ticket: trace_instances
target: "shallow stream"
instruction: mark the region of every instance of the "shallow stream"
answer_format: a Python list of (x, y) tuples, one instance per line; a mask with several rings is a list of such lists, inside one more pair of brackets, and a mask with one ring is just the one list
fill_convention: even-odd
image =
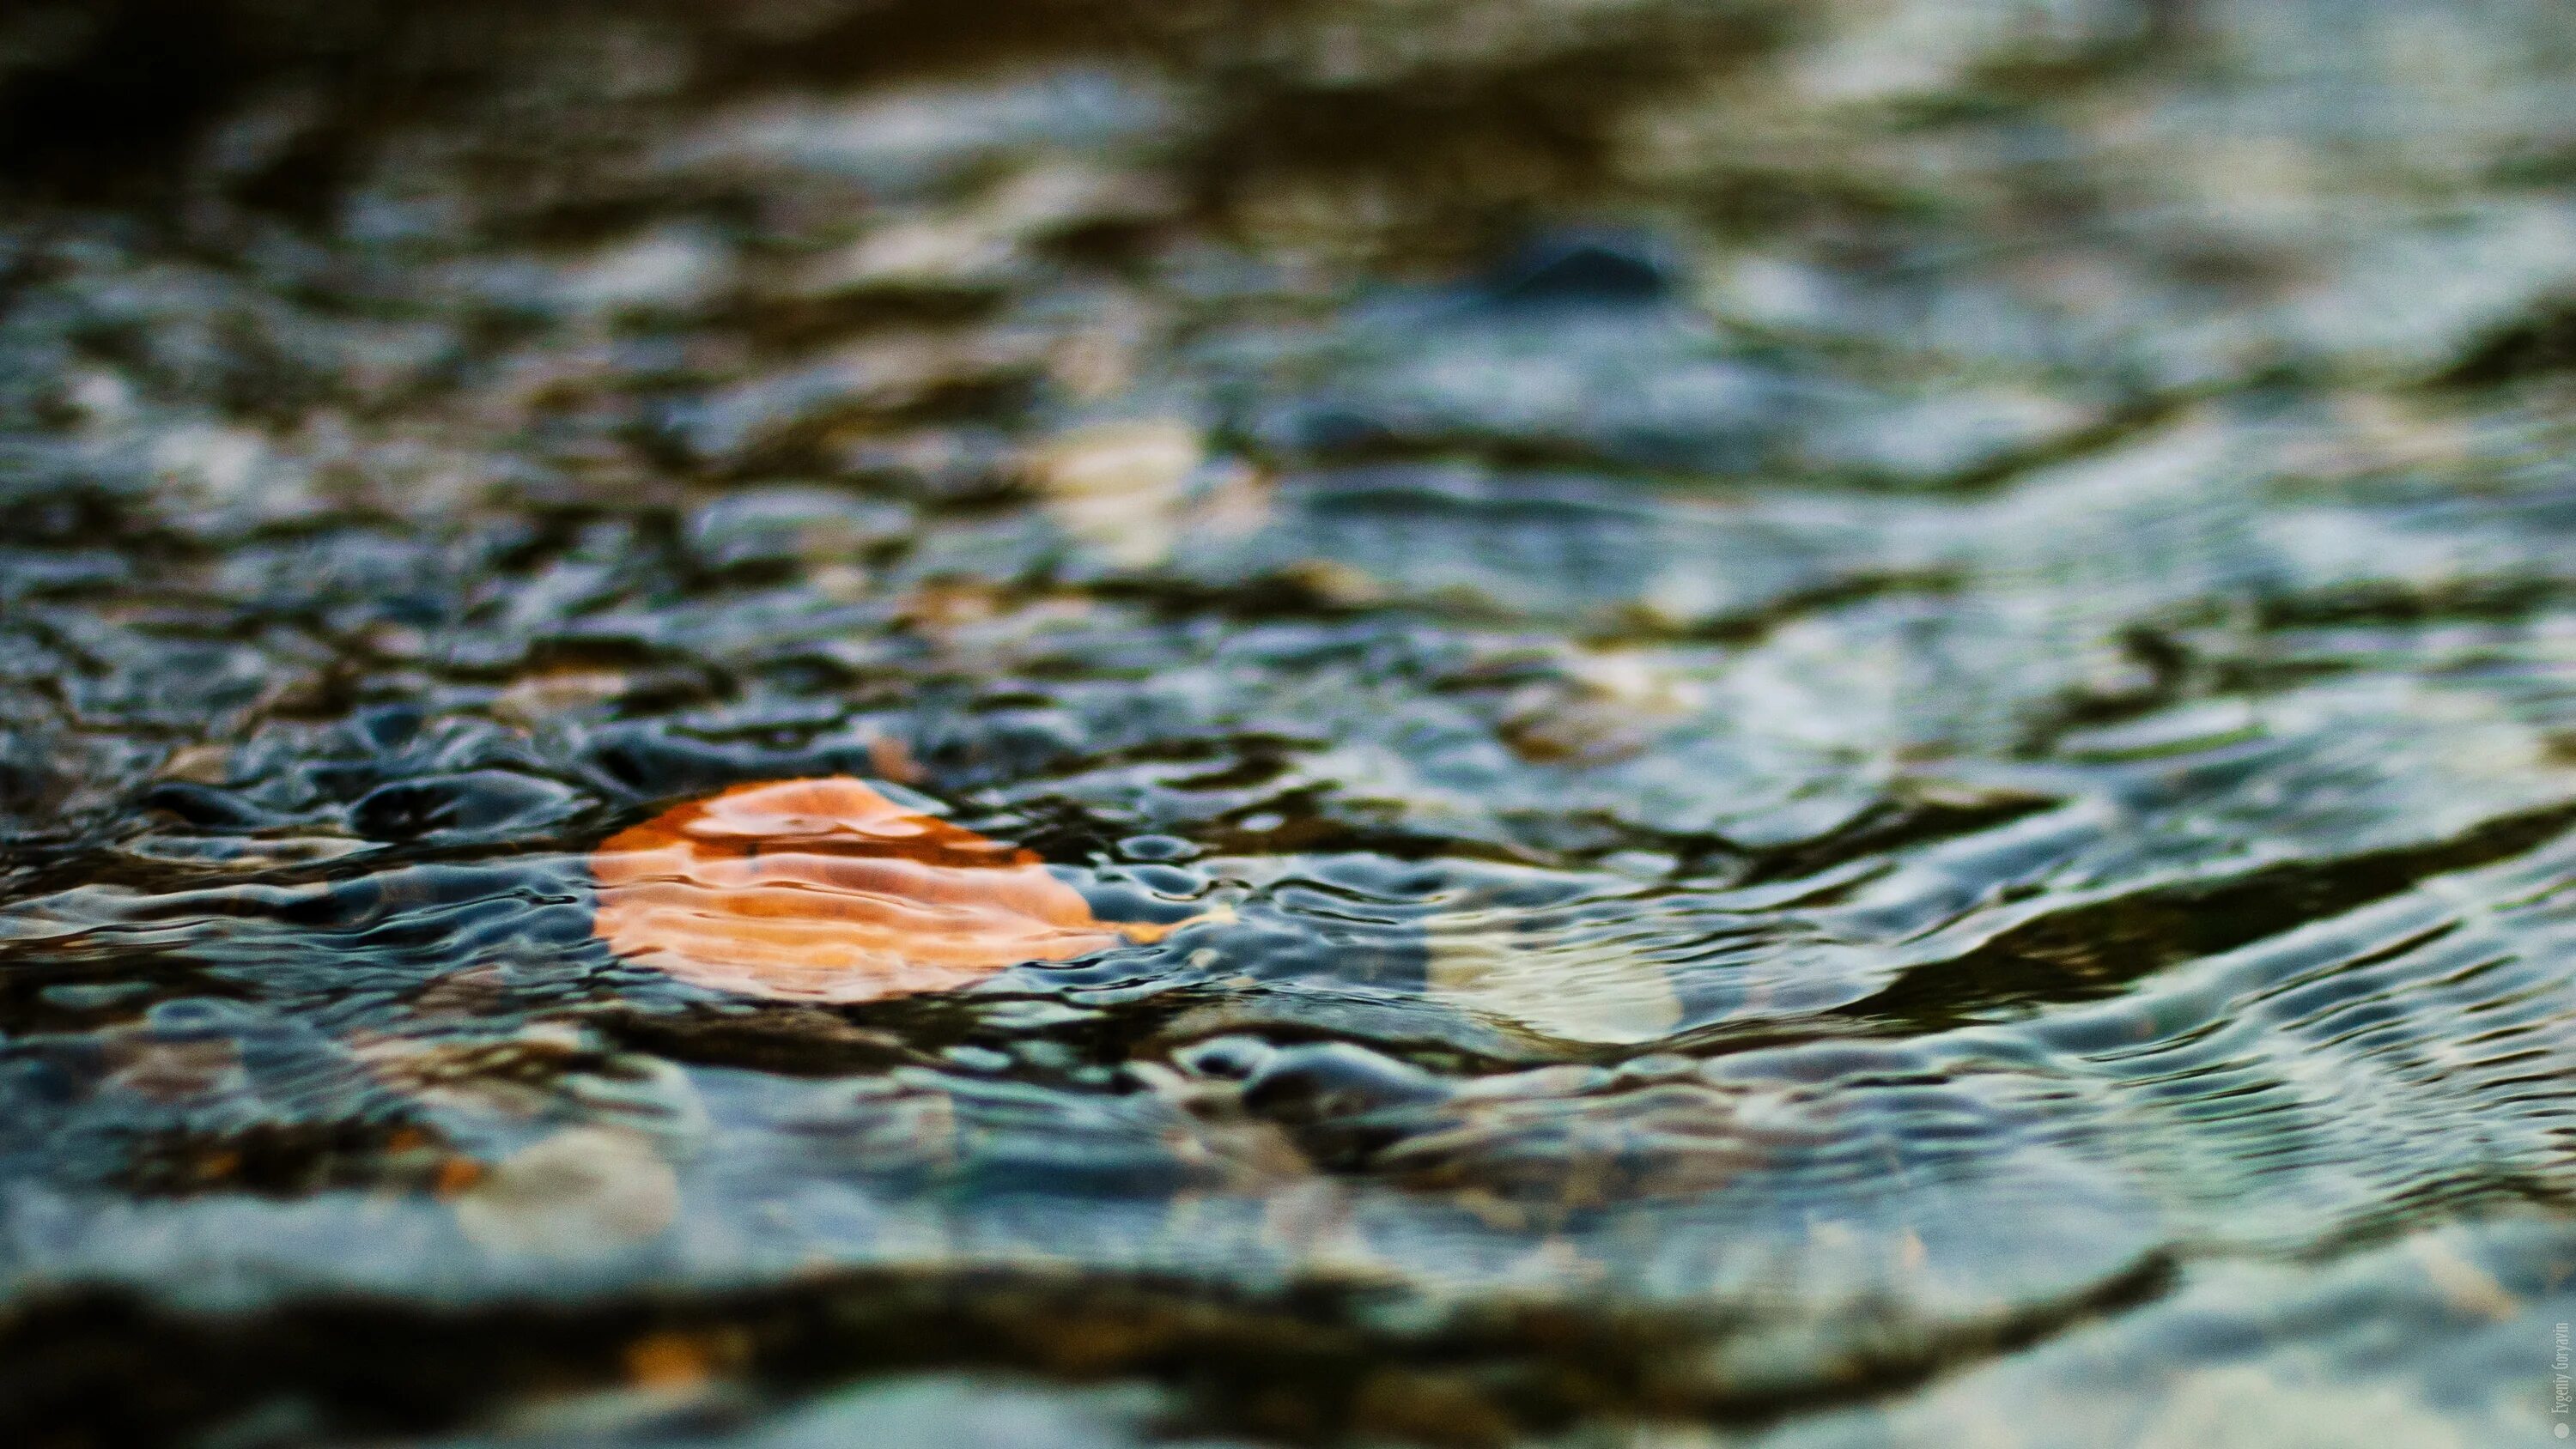
[[(2566, 1433), (2564, 1328), (2576, 1300), (2576, 14), (2561, 0), (1310, 1), (1274, 6), (863, 2), (315, 8), (134, 3), (0, 23), (0, 540), (0, 1411), (41, 1445), (1246, 1443), (1873, 1446), (2519, 1445)], [(593, 847), (672, 804), (753, 780), (845, 774), (1039, 857), (1108, 920), (1192, 923), (1166, 936), (896, 1000), (815, 1004), (706, 989), (611, 952), (594, 932)]]

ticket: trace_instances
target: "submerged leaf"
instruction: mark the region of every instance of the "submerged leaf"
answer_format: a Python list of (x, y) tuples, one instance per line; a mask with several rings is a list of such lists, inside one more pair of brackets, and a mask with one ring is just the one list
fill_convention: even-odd
[(1633, 1044), (1657, 1040), (1677, 1030), (1684, 1020), (1684, 1009), (1666, 967), (1643, 954), (1604, 943), (1571, 942), (1551, 946), (1487, 934), (1454, 933), (1432, 937), (1426, 978), (1433, 996), (1465, 1009), (1493, 1014), (1562, 1040), (1606, 1044)]
[(702, 987), (776, 999), (852, 1002), (955, 989), (1024, 962), (1067, 960), (1129, 942), (1157, 941), (1176, 927), (1098, 921), (1082, 895), (1049, 873), (1036, 855), (896, 804), (856, 778), (832, 777), (750, 784), (678, 806), (603, 842), (592, 862), (600, 893), (595, 932), (621, 955)]
[(1033, 450), (1024, 462), (1049, 512), (1068, 533), (1099, 550), (1110, 562), (1127, 567), (1145, 567), (1161, 562), (1177, 543), (1181, 507), (1191, 477), (1205, 459), (1205, 444), (1198, 431), (1184, 421), (1161, 419), (1094, 424), (1062, 435)]
[(456, 1174), (461, 1186), (455, 1205), (458, 1224), (470, 1240), (491, 1251), (563, 1259), (587, 1257), (649, 1241), (668, 1229), (679, 1213), (677, 1176), (642, 1137), (613, 1128), (577, 1127), (560, 1131), (516, 1152), (486, 1172)]

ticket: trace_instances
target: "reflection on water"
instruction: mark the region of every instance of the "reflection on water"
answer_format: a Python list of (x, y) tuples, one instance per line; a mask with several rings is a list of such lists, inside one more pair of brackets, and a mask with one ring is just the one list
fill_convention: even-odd
[[(2536, 1442), (2550, 1421), (2551, 1327), (2576, 1305), (2576, 433), (2569, 426), (2574, 34), (2554, 0), (1825, 5), (1315, 0), (1279, 8), (797, 4), (599, 10), (567, 3), (297, 26), (227, 4), (0, 32), (0, 104), (58, 123), (23, 141), (0, 239), (0, 1349), (0, 1408), (45, 1442), (1310, 1442), (2048, 1446)], [(844, 797), (755, 857), (688, 823), (740, 785), (865, 779), (930, 857)], [(81, 79), (155, 64), (136, 30), (196, 36), (230, 79), (144, 97)], [(893, 990), (778, 985), (776, 954), (817, 931), (841, 968), (940, 967)], [(698, 933), (758, 915), (759, 961)]]

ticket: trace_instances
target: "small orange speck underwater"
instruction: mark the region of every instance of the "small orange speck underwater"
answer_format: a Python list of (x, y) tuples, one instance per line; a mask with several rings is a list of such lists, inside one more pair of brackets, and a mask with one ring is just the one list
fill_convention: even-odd
[(1161, 925), (1099, 921), (1082, 895), (1047, 872), (1038, 856), (898, 805), (854, 777), (827, 777), (749, 784), (677, 806), (602, 842), (591, 860), (599, 895), (594, 931), (619, 955), (702, 987), (774, 999), (848, 1003), (956, 989), (1023, 962), (1068, 960), (1125, 943), (1151, 943), (1189, 922)]

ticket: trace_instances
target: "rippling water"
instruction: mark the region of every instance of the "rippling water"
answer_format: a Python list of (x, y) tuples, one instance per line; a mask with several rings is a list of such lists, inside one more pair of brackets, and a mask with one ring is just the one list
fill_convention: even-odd
[[(2557, 0), (1823, 5), (1318, 0), (1249, 16), (1218, 7), (555, 6), (292, 31), (244, 6), (199, 22), (239, 82), (162, 100), (59, 81), (131, 62), (160, 9), (1, 37), (0, 102), (64, 124), (22, 145), (0, 252), (0, 1402), (44, 1444), (1248, 1442), (2504, 1446), (2566, 1428), (2559, 1326), (2576, 1308), (2576, 201), (2576, 29)], [(723, 995), (614, 956), (593, 933), (592, 846), (678, 802), (750, 780), (853, 774), (1043, 859), (1108, 921), (1193, 922), (1158, 942), (1013, 968), (956, 993), (833, 1007)]]

